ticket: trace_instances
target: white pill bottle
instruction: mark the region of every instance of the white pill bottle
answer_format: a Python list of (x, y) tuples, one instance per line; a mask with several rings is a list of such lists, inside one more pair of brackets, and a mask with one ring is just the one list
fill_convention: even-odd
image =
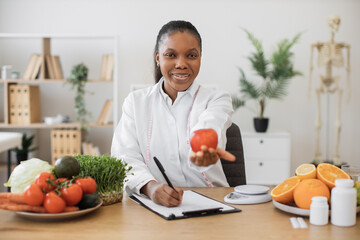
[(331, 192), (331, 222), (333, 225), (346, 227), (348, 226), (352, 226), (356, 224), (356, 204), (357, 196), (356, 189), (352, 186), (354, 186), (354, 181), (350, 179), (335, 179), (335, 186)]

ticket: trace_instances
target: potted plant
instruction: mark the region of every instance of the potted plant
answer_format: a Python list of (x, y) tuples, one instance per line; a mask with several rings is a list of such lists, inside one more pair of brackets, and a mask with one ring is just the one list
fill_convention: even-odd
[(256, 51), (252, 53), (249, 57), (247, 57), (251, 64), (252, 68), (260, 78), (260, 80), (251, 81), (247, 79), (243, 70), (239, 68), (241, 74), (240, 79), (240, 84), (242, 96), (232, 96), (232, 102), (234, 110), (246, 104), (247, 100), (251, 99), (257, 101), (258, 105), (258, 116), (254, 118), (254, 124), (256, 132), (266, 132), (269, 120), (270, 119), (264, 117), (264, 112), (269, 99), (281, 99), (287, 95), (286, 89), (289, 83), (290, 79), (297, 75), (301, 75), (301, 73), (293, 69), (293, 64), (291, 60), (293, 53), (290, 51), (292, 46), (299, 40), (301, 33), (297, 34), (291, 41), (287, 39), (280, 41), (269, 59), (265, 58), (263, 47), (261, 42), (252, 35), (251, 33), (244, 29), (245, 32), (248, 38), (254, 47)]
[(24, 133), (22, 137), (21, 148), (16, 147), (13, 151), (16, 152), (17, 161), (18, 165), (21, 161), (28, 160), (28, 153), (36, 150), (38, 148), (36, 147), (31, 148), (32, 143), (35, 136), (33, 135), (27, 137), (26, 133), (25, 135)]
[(86, 130), (88, 121), (87, 122), (87, 117), (91, 116), (91, 114), (87, 109), (86, 110), (84, 97), (86, 92), (85, 87), (86, 84), (88, 80), (87, 78), (88, 74), (88, 68), (82, 63), (77, 65), (76, 65), (72, 68), (71, 72), (70, 77), (71, 78), (67, 79), (67, 83), (71, 84), (72, 88), (70, 89), (75, 89), (76, 91), (75, 102), (75, 110), (77, 114), (77, 119), (81, 124), (81, 128), (82, 130)]

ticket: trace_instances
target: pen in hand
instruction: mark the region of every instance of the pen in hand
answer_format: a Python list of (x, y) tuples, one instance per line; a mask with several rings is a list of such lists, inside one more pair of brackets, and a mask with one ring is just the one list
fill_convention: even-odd
[(159, 160), (155, 157), (153, 157), (154, 160), (156, 164), (161, 172), (167, 183), (173, 190), (177, 192), (171, 183), (167, 176), (165, 172), (165, 170)]

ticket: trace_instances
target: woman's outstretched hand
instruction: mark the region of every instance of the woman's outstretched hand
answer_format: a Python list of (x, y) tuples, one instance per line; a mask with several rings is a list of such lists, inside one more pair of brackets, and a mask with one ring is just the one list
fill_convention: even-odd
[(221, 148), (217, 147), (216, 149), (211, 148), (207, 148), (209, 147), (203, 145), (202, 147), (201, 145), (201, 151), (196, 152), (196, 153), (192, 152), (190, 156), (190, 161), (196, 165), (199, 166), (208, 166), (214, 164), (221, 158), (225, 160), (230, 161), (232, 162), (236, 160), (236, 157), (232, 154)]
[(175, 190), (170, 187), (170, 186), (166, 184), (162, 184), (153, 180), (151, 181), (150, 181), (145, 185), (141, 188), (141, 192), (146, 195), (154, 202), (160, 205), (162, 205), (168, 207), (175, 207), (181, 204), (182, 200), (183, 192), (184, 191), (174, 186)]

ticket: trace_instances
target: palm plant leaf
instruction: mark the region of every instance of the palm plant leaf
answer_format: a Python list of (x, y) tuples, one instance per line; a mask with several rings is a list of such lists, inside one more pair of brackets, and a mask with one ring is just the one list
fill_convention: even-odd
[(234, 111), (240, 107), (244, 106), (245, 104), (245, 100), (243, 100), (234, 95), (231, 96), (232, 100), (232, 104)]
[(269, 81), (264, 90), (263, 94), (267, 97), (269, 98), (280, 99), (286, 96), (287, 95), (287, 91), (286, 90), (290, 81), (290, 79), (288, 78), (282, 78), (276, 81)]
[(293, 65), (291, 61), (291, 56), (292, 58), (293, 54), (290, 50), (293, 45), (298, 41), (301, 35), (301, 33), (299, 33), (290, 41), (286, 39), (281, 41), (277, 44), (277, 51), (274, 52), (271, 57), (270, 61), (273, 65), (273, 69), (269, 74), (270, 79), (275, 80), (284, 79), (282, 78), (288, 79), (300, 74), (300, 73), (293, 70)]
[(241, 73), (240, 82), (241, 91), (240, 89), (240, 91), (244, 96), (246, 99), (249, 98), (258, 98), (260, 95), (260, 90), (251, 82), (247, 80), (244, 72), (240, 67), (239, 69)]
[(246, 33), (248, 37), (248, 38), (257, 51), (253, 53), (248, 57), (248, 58), (251, 63), (253, 68), (258, 74), (264, 78), (268, 77), (267, 76), (267, 67), (269, 63), (265, 58), (263, 48), (261, 42), (253, 36), (250, 32), (245, 29), (243, 29)]

